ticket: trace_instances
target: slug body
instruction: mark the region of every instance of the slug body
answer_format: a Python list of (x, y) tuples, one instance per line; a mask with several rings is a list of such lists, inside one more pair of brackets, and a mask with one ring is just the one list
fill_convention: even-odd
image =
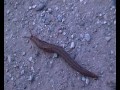
[(38, 48), (42, 49), (47, 52), (54, 53), (56, 53), (60, 55), (65, 61), (66, 62), (74, 69), (83, 75), (97, 79), (99, 77), (97, 75), (80, 66), (77, 62), (75, 62), (63, 48), (59, 46), (45, 42), (46, 41), (43, 41), (32, 35), (30, 36), (32, 37), (29, 37), (32, 42), (35, 43)]

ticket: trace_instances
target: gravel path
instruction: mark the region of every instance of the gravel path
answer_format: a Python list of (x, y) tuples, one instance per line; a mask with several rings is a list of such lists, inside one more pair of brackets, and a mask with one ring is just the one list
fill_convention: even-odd
[[(116, 88), (116, 9), (114, 5), (113, 0), (4, 0), (4, 23), (5, 21), (4, 28), (4, 32), (5, 36), (4, 41), (5, 46), (4, 47), (4, 86), (5, 90), (115, 90)], [(54, 44), (61, 46), (67, 51), (74, 60), (87, 69), (95, 73), (100, 76), (99, 80), (95, 80), (91, 78), (86, 77), (78, 73), (69, 66), (64, 61), (60, 56), (55, 53), (47, 53), (37, 48), (32, 42), (22, 37), (26, 36), (30, 36), (30, 29), (34, 35), (35, 35), (39, 38), (48, 42)]]

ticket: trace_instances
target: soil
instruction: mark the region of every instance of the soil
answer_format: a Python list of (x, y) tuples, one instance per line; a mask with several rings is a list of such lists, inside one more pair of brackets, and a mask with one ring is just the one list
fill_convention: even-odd
[[(116, 88), (116, 9), (114, 5), (113, 0), (4, 0), (4, 46), (4, 89), (7, 90), (115, 90)], [(30, 29), (32, 34), (44, 41), (61, 46), (69, 53), (72, 58), (82, 66), (90, 71), (94, 72), (95, 74), (99, 75), (99, 79), (95, 80), (92, 78), (86, 77), (77, 72), (70, 67), (60, 56), (55, 53), (48, 53), (43, 51), (35, 46), (29, 39), (23, 38), (25, 36), (30, 36)]]

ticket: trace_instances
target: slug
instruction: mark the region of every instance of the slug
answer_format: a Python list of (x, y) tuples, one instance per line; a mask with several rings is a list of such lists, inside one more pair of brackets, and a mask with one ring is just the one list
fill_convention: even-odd
[(93, 78), (98, 79), (98, 76), (95, 74), (89, 71), (81, 66), (71, 58), (67, 52), (60, 46), (59, 46), (52, 44), (46, 42), (39, 39), (35, 36), (32, 35), (32, 32), (30, 37), (26, 37), (25, 35), (25, 37), (30, 39), (37, 47), (47, 52), (52, 53), (56, 53), (62, 57), (65, 61), (65, 62), (69, 63), (67, 64), (69, 65), (78, 72), (85, 76), (87, 76)]

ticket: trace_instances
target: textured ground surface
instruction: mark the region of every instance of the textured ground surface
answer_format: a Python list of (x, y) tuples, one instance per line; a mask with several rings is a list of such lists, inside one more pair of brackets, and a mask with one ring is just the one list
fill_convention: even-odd
[[(5, 90), (115, 90), (116, 78), (116, 63), (115, 65), (116, 59), (116, 19), (116, 10), (111, 0), (4, 0), (4, 8), (5, 6), (4, 15), (4, 22), (5, 20), (4, 28), (4, 32), (5, 36), (4, 41), (5, 44), (4, 49), (5, 54), (4, 55), (4, 86)], [(35, 45), (27, 39), (21, 37), (26, 36), (30, 36), (29, 29), (35, 35), (39, 38), (48, 42), (58, 45), (63, 46), (70, 55), (77, 62), (84, 67), (100, 76), (99, 80), (94, 80), (91, 78), (85, 77), (78, 73), (66, 64), (63, 59), (55, 54), (50, 54), (38, 49)]]

